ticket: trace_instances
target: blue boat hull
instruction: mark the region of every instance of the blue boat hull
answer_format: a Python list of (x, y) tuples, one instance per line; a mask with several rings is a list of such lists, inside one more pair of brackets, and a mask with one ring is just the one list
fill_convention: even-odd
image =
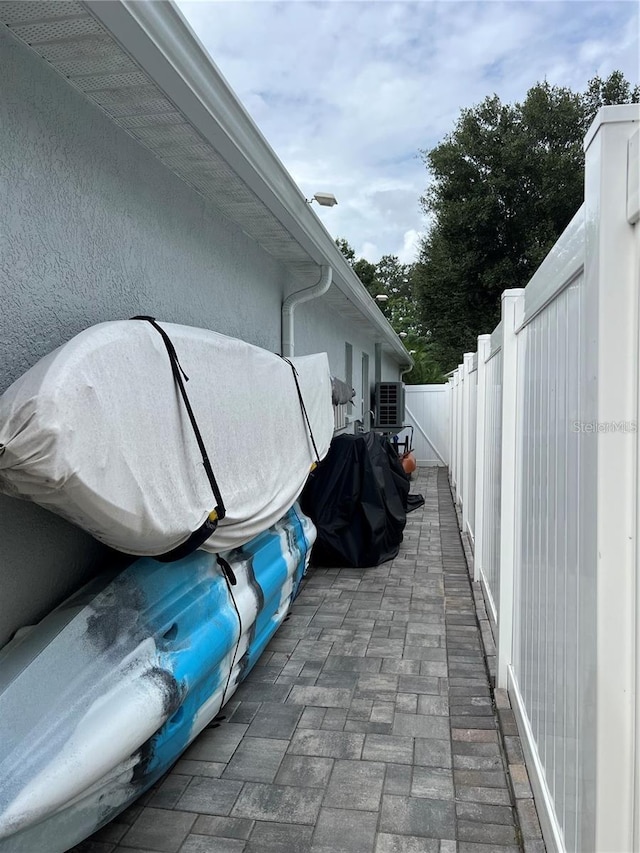
[(296, 507), (277, 524), (241, 548), (220, 556), (199, 551), (179, 562), (168, 564), (145, 557), (114, 578), (105, 577), (86, 588), (0, 652), (0, 852), (65, 851), (113, 818), (163, 775), (200, 731), (211, 722), (259, 658), (296, 596), (315, 536), (314, 526)]

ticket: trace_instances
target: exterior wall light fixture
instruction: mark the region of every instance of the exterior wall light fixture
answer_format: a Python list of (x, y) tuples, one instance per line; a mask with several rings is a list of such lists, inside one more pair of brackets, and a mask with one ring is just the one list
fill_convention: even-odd
[(332, 207), (338, 204), (337, 200), (333, 194), (329, 193), (318, 192), (310, 199), (304, 199), (308, 204), (312, 204), (314, 199), (319, 205), (327, 207)]

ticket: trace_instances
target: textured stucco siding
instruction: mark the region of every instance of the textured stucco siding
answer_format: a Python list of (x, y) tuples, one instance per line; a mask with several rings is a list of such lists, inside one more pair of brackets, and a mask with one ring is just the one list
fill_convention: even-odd
[(381, 365), (381, 381), (400, 381), (400, 368), (397, 362), (391, 357), (386, 354), (383, 354)]
[(24, 47), (5, 35), (0, 42), (0, 184), (3, 201), (3, 222), (0, 237), (0, 273), (3, 289), (2, 340), (3, 388), (41, 356), (83, 328), (97, 322), (145, 312), (173, 322), (206, 326), (274, 350), (280, 347), (280, 302), (290, 285), (284, 268), (150, 155)]
[[(280, 348), (280, 310), (283, 294), (300, 286), (282, 266), (120, 130), (37, 57), (8, 35), (0, 36), (0, 190), (2, 213), (0, 224), (0, 392), (45, 354), (91, 324), (146, 313), (168, 321), (208, 327), (276, 351)], [(31, 504), (0, 496), (0, 590), (0, 646), (18, 627), (36, 620), (113, 558), (90, 537), (55, 516)]]

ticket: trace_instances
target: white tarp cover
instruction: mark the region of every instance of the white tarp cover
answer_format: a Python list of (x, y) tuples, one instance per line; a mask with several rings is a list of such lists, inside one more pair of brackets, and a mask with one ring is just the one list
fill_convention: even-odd
[[(0, 397), (0, 492), (30, 500), (74, 522), (111, 547), (135, 555), (160, 555), (182, 544), (205, 520), (216, 504), (190, 423), (176, 387), (167, 350), (160, 334), (145, 320), (107, 322), (89, 328), (38, 362)], [(160, 322), (171, 339), (188, 380), (186, 387), (228, 514), (202, 548), (215, 552), (239, 547), (278, 521), (298, 498), (315, 458), (290, 365), (278, 356), (248, 343), (210, 331)], [(334, 431), (328, 358), (324, 353), (293, 359), (320, 458), (325, 457)]]

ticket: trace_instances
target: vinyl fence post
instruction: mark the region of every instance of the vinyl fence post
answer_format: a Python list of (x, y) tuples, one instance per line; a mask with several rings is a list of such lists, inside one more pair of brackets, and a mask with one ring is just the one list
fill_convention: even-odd
[(455, 463), (455, 394), (454, 377), (453, 374), (449, 377), (449, 480), (452, 491), (454, 487), (454, 481), (455, 475), (454, 471)]
[(463, 424), (463, 366), (459, 365), (456, 371), (457, 386), (456, 399), (457, 397), (456, 413), (456, 504), (459, 508), (462, 503), (462, 493), (464, 481), (464, 472), (462, 469), (462, 446)]
[(464, 474), (463, 485), (462, 528), (462, 534), (466, 533), (468, 530), (470, 503), (469, 494), (471, 479), (469, 475), (471, 466), (474, 462), (471, 457), (471, 429), (475, 432), (476, 424), (471, 422), (471, 380), (470, 376), (473, 359), (473, 353), (465, 353), (463, 357), (463, 375), (464, 379), (463, 390), (463, 403), (464, 419), (462, 465)]
[(447, 397), (446, 408), (446, 438), (447, 446), (445, 450), (446, 462), (449, 473), (449, 479), (451, 479), (452, 449), (452, 381), (449, 377), (445, 392)]
[(458, 371), (457, 367), (452, 376), (452, 485), (454, 498), (457, 502), (458, 482), (458, 417), (459, 413), (458, 406), (459, 393), (458, 395), (459, 383)]
[(506, 689), (508, 668), (512, 661), (513, 627), (514, 577), (516, 556), (516, 524), (520, 522), (519, 505), (516, 492), (517, 410), (517, 339), (516, 330), (522, 321), (524, 302), (523, 298), (524, 288), (506, 290), (502, 295), (503, 344), (502, 349), (502, 437), (501, 460), (500, 539), (500, 579), (498, 597), (497, 687)]
[(477, 355), (478, 359), (477, 368), (478, 375), (477, 396), (476, 441), (476, 476), (474, 562), (474, 581), (480, 582), (480, 571), (483, 566), (484, 530), (483, 531), (485, 512), (484, 502), (485, 454), (485, 421), (486, 399), (486, 360), (490, 351), (490, 334), (478, 336), (478, 344)]
[[(640, 769), (638, 765), (640, 729), (639, 687), (640, 667), (638, 505), (638, 430), (639, 358), (638, 299), (640, 272), (640, 236), (637, 205), (638, 194), (637, 147), (640, 112), (639, 105), (607, 106), (600, 110), (585, 139), (585, 266), (587, 387), (583, 412), (584, 474), (590, 480), (580, 499), (586, 507), (580, 544), (597, 582), (581, 585), (583, 611), (595, 613), (595, 624), (580, 626), (586, 640), (595, 636), (596, 660), (584, 661), (591, 671), (592, 687), (586, 700), (595, 700), (587, 710), (595, 727), (595, 850), (640, 850)], [(636, 139), (635, 156), (631, 150)]]

